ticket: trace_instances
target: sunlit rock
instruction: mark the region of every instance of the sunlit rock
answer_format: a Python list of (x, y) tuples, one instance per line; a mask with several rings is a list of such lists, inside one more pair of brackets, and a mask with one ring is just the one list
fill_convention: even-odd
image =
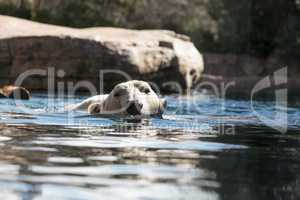
[[(131, 30), (116, 28), (98, 28), (76, 29), (38, 23), (5, 16), (0, 16), (0, 63), (3, 63), (3, 69), (7, 77), (11, 77), (10, 80), (14, 80), (22, 73), (31, 69), (47, 69), (52, 66), (58, 69), (64, 70), (64, 81), (68, 81), (77, 82), (81, 80), (87, 80), (97, 87), (99, 86), (99, 70), (120, 70), (128, 75), (133, 79), (142, 79), (154, 82), (161, 87), (167, 82), (176, 82), (180, 84), (183, 90), (188, 89), (200, 78), (203, 70), (203, 60), (202, 56), (187, 36), (176, 34), (175, 32), (163, 30)], [(23, 86), (32, 89), (47, 89), (47, 82), (46, 77), (38, 77), (27, 78)], [(113, 73), (106, 77), (104, 87), (109, 89), (123, 78), (120, 74)]]

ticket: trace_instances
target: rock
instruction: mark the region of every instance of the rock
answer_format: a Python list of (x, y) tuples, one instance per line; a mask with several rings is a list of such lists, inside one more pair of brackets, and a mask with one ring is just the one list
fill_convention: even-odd
[(3, 98), (7, 98), (7, 97), (0, 93), (0, 99)]
[[(297, 97), (300, 89), (300, 82), (299, 80), (300, 72), (299, 68), (300, 64), (296, 58), (286, 58), (274, 55), (264, 58), (260, 58), (247, 55), (222, 54), (204, 53), (205, 69), (203, 73), (203, 78), (200, 83), (214, 89), (213, 87), (218, 88), (218, 95), (223, 94), (226, 89), (226, 97), (240, 98), (241, 97), (249, 99), (256, 86), (259, 86), (265, 88), (255, 93), (256, 97), (260, 95), (264, 98), (274, 99), (275, 92), (280, 88), (283, 89), (288, 89), (289, 100)], [(259, 82), (266, 77), (271, 82), (263, 83)], [(276, 82), (283, 83), (276, 85)], [(283, 70), (287, 68), (287, 71)]]
[(13, 85), (9, 85), (1, 87), (0, 88), (0, 98), (7, 98), (16, 99), (29, 100), (30, 98), (30, 92), (26, 89), (22, 87), (12, 86)]
[[(7, 72), (4, 78), (8, 80), (16, 80), (22, 73), (32, 69), (42, 69), (46, 70), (50, 67), (55, 67), (56, 71), (63, 70), (63, 76), (60, 80), (76, 84), (80, 81), (90, 81), (95, 87), (99, 88), (99, 76), (100, 70), (120, 70), (126, 73), (133, 79), (141, 79), (155, 83), (164, 90), (168, 90), (168, 87), (163, 87), (165, 82), (177, 82), (185, 89), (189, 89), (200, 78), (204, 67), (202, 56), (188, 37), (177, 34), (171, 31), (161, 30), (131, 30), (116, 28), (95, 28), (79, 29), (43, 24), (0, 15), (0, 63), (4, 63), (0, 67)], [(36, 76), (27, 78), (23, 84), (25, 88), (43, 90), (47, 89), (47, 76)], [(110, 90), (115, 84), (124, 80), (118, 74), (111, 74), (104, 77), (104, 88)]]

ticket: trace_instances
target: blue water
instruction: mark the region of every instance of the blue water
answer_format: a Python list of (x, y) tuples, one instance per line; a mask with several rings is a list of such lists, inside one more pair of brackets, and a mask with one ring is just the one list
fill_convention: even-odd
[(44, 94), (34, 94), (30, 101), (16, 101), (4, 99), (0, 100), (0, 199), (124, 199), (300, 199), (300, 107), (277, 107), (274, 102), (252, 102), (244, 100), (224, 100), (211, 96), (199, 94), (190, 97), (166, 96), (168, 107), (162, 119), (155, 118), (138, 120), (89, 116), (83, 111), (67, 113), (64, 106), (82, 101), (87, 96), (78, 96), (67, 98), (49, 98)]

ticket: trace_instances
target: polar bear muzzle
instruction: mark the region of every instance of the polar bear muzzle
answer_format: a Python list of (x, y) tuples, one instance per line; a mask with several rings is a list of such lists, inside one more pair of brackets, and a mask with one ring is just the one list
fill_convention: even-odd
[(143, 114), (141, 112), (143, 105), (144, 104), (142, 104), (137, 101), (132, 101), (130, 102), (129, 103), (129, 104), (126, 110), (127, 113), (131, 115), (139, 115)]

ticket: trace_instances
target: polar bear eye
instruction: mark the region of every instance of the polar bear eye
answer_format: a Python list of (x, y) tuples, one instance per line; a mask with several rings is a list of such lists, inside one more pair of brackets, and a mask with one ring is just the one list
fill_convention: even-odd
[(140, 91), (146, 94), (149, 94), (150, 93), (150, 89), (148, 88), (143, 87), (139, 88)]
[(115, 93), (114, 91), (114, 97), (117, 97), (121, 96), (121, 92), (120, 91), (116, 91)]
[(144, 93), (149, 94), (150, 93), (150, 89), (148, 88), (147, 87), (144, 91)]
[(125, 95), (126, 91), (126, 90), (123, 89), (119, 89), (117, 90), (113, 93), (114, 97), (119, 97), (123, 95)]

